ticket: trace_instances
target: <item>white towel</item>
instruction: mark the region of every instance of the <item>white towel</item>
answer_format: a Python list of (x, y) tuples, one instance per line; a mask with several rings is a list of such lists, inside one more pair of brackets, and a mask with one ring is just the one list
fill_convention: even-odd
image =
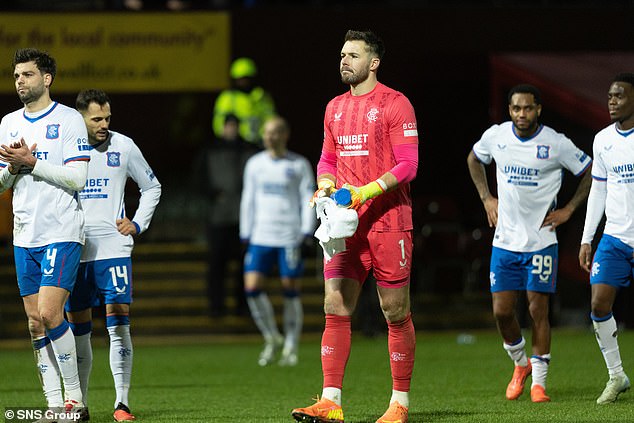
[(354, 210), (337, 206), (334, 200), (328, 197), (322, 197), (315, 200), (316, 214), (321, 223), (314, 235), (319, 241), (319, 243), (322, 248), (326, 261), (330, 261), (332, 257), (338, 253), (346, 250), (345, 239), (352, 236), (355, 232), (358, 226), (358, 213)]

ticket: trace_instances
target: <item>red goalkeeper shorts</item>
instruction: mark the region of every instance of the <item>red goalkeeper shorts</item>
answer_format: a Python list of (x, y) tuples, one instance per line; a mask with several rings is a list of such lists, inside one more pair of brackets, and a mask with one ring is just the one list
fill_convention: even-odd
[(324, 262), (324, 279), (341, 278), (347, 278), (356, 280), (363, 283), (366, 279), (371, 269), (379, 286), (390, 287), (400, 287), (408, 284), (410, 280), (412, 252), (412, 231), (390, 232), (365, 232), (358, 231), (354, 236), (346, 240), (346, 251), (337, 254), (328, 262)]

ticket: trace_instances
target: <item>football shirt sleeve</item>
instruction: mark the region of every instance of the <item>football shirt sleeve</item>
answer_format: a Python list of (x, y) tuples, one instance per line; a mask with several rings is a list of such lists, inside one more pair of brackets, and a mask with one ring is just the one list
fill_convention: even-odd
[(161, 185), (136, 144), (132, 143), (130, 151), (128, 170), (128, 174), (135, 182), (139, 186), (140, 194), (139, 204), (132, 221), (138, 225), (139, 233), (144, 232), (149, 226), (155, 210), (159, 202), (161, 194)]
[(301, 179), (299, 187), (301, 215), (301, 227), (302, 235), (308, 235), (313, 233), (316, 225), (316, 219), (314, 210), (309, 205), (315, 189), (315, 182), (312, 168), (307, 159), (302, 160), (301, 173)]
[(409, 144), (416, 144), (419, 142), (418, 137), (417, 123), (413, 107), (407, 98), (403, 95), (399, 95), (394, 98), (391, 106), (388, 110), (390, 114), (389, 123), (389, 129), (390, 141), (392, 145)]
[(604, 215), (607, 196), (607, 175), (605, 165), (600, 155), (596, 154), (599, 150), (599, 143), (595, 137), (593, 145), (593, 154), (595, 158), (592, 169), (592, 173), (593, 179), (591, 189), (587, 201), (587, 208), (584, 226), (581, 243), (591, 243), (593, 239), (599, 224)]
[(490, 164), (492, 160), (492, 157), (490, 145), (494, 136), (498, 132), (499, 126), (497, 125), (493, 125), (488, 129), (484, 132), (480, 140), (475, 143), (472, 149), (477, 159), (482, 163), (486, 165)]
[(590, 165), (592, 163), (592, 159), (584, 152), (580, 149), (568, 138), (562, 135), (561, 137), (562, 153), (560, 157), (560, 161), (563, 166), (575, 175), (578, 176), (582, 174)]
[(61, 187), (74, 191), (81, 191), (84, 187), (86, 182), (88, 170), (88, 161), (71, 161), (62, 166), (54, 165), (42, 160), (37, 160), (36, 164), (33, 169), (31, 174), (53, 183)]
[(256, 155), (247, 161), (245, 168), (243, 179), (243, 187), (240, 204), (240, 212), (239, 229), (240, 239), (248, 241), (251, 236), (253, 228), (254, 218), (255, 183), (253, 165), (254, 167), (254, 161), (258, 156)]

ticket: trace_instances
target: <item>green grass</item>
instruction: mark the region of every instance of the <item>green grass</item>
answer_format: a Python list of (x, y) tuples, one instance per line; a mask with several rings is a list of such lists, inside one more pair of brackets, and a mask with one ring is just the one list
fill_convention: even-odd
[[(595, 402), (607, 379), (607, 372), (591, 330), (558, 330), (553, 333), (552, 361), (547, 390), (553, 401), (545, 404), (531, 404), (527, 391), (518, 401), (506, 401), (504, 391), (512, 372), (512, 364), (502, 348), (499, 336), (494, 331), (474, 332), (476, 343), (467, 345), (458, 344), (456, 332), (423, 332), (417, 334), (417, 359), (412, 386), (409, 422), (510, 422), (514, 423), (563, 422), (634, 422), (634, 394), (627, 392), (614, 404), (598, 407)], [(308, 405), (313, 397), (321, 392), (321, 377), (318, 336), (309, 336), (301, 345), (300, 363), (295, 368), (257, 367), (256, 360), (261, 344), (250, 338), (233, 342), (220, 341), (190, 342), (162, 345), (156, 342), (137, 341), (131, 394), (132, 410), (142, 422), (291, 422), (290, 410), (295, 407)], [(373, 423), (387, 406), (391, 388), (385, 336), (374, 339), (355, 337), (344, 384), (344, 407), (346, 422)], [(31, 350), (0, 348), (0, 407), (43, 406), (43, 397), (37, 380)], [(90, 390), (91, 422), (110, 422), (114, 396), (104, 339), (94, 339), (95, 357)], [(618, 337), (626, 366), (633, 375), (634, 334), (626, 332)]]

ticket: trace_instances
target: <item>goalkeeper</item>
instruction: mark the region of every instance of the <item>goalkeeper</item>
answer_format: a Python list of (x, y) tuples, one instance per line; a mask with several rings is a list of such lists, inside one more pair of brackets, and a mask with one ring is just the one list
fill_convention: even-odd
[(340, 70), (342, 82), (350, 86), (348, 92), (334, 98), (327, 106), (324, 119), (324, 138), (321, 157), (317, 167), (318, 196), (330, 195), (338, 188), (348, 188), (353, 196), (350, 206), (359, 212), (359, 225), (355, 234), (346, 240), (346, 250), (333, 256), (324, 266), (325, 290), (324, 308), (326, 320), (321, 347), (323, 382), (321, 399), (310, 407), (293, 409), (292, 414), (297, 421), (343, 422), (342, 389), (345, 368), (351, 349), (351, 318), (364, 282), (372, 269), (377, 282), (377, 289), (383, 314), (387, 322), (389, 338), (388, 345), (392, 378), (392, 393), (387, 410), (377, 423), (392, 421), (407, 422), (410, 384), (415, 354), (415, 334), (410, 312), (409, 288), (412, 253), (412, 209), (409, 182), (415, 178), (418, 162), (418, 136), (414, 109), (405, 95), (378, 82), (377, 72), (384, 50), (382, 41), (370, 31), (348, 31), (341, 53)]

